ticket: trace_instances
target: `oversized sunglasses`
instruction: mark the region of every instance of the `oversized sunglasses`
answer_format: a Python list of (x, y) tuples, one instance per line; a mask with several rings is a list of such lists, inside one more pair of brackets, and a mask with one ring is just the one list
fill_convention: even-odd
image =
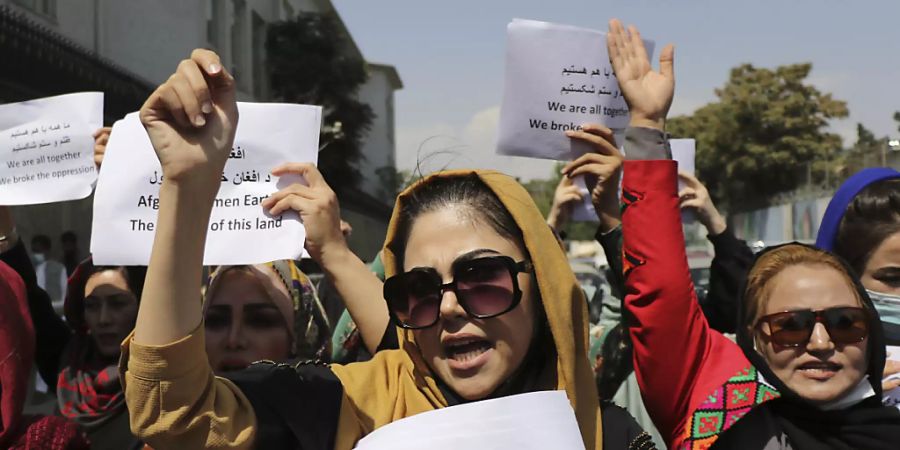
[(434, 268), (416, 268), (389, 278), (384, 282), (383, 293), (392, 319), (398, 326), (408, 329), (419, 329), (433, 326), (439, 320), (441, 303), (444, 293), (448, 290), (455, 292), (458, 302), (468, 315), (476, 318), (483, 319), (499, 316), (515, 308), (521, 300), (522, 292), (518, 284), (517, 274), (534, 270), (530, 262), (524, 261), (517, 262), (508, 256), (489, 256), (459, 261), (453, 264), (452, 271), (453, 280), (446, 284)]
[(807, 344), (817, 323), (822, 323), (829, 335), (831, 341), (838, 345), (843, 345), (861, 342), (869, 335), (869, 315), (865, 309), (858, 307), (836, 307), (816, 311), (808, 310), (791, 311), (772, 314), (761, 317), (757, 323), (758, 330), (764, 322), (768, 325), (768, 336), (774, 344), (784, 347), (799, 347)]

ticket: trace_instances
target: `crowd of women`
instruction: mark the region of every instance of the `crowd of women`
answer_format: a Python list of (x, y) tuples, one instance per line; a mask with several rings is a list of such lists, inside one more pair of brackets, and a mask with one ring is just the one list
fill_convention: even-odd
[[(850, 178), (836, 193), (826, 212), (815, 247), (791, 242), (754, 254), (730, 232), (700, 181), (682, 173), (688, 187), (677, 192), (679, 174), (668, 147), (665, 122), (674, 94), (674, 47), (662, 49), (658, 70), (653, 70), (638, 31), (611, 20), (607, 44), (611, 62), (631, 114), (622, 156), (609, 128), (590, 124), (566, 134), (596, 149), (563, 167), (564, 179), (587, 174), (600, 223), (597, 236), (608, 254), (615, 301), (605, 304), (589, 337), (588, 303), (570, 268), (555, 227), (564, 218), (565, 204), (581, 195), (563, 181), (549, 219), (543, 217), (524, 188), (508, 175), (479, 169), (437, 172), (419, 180), (398, 196), (383, 248), (373, 269), (351, 252), (342, 233), (337, 197), (313, 165), (287, 162), (273, 170), (273, 175), (298, 174), (306, 180), (273, 193), (262, 206), (273, 215), (297, 210), (306, 228), (306, 249), (347, 307), (349, 330), (334, 333), (310, 280), (293, 261), (203, 269), (202, 260), (209, 216), (238, 123), (234, 80), (211, 50), (195, 50), (148, 99), (139, 113), (164, 171), (155, 239), (149, 267), (104, 267), (85, 260), (69, 278), (64, 319), (55, 314), (48, 295), (40, 288), (8, 207), (0, 207), (0, 447), (72, 449), (264, 448), (351, 449), (371, 431), (415, 414), (466, 403), (541, 390), (563, 390), (571, 403), (585, 449), (900, 449), (900, 409), (883, 404), (883, 393), (899, 383), (881, 380), (899, 369), (886, 359), (886, 346), (900, 344), (900, 173), (887, 168), (867, 169)], [(709, 296), (699, 303), (687, 267), (680, 208), (695, 209), (716, 250)], [(54, 416), (24, 416), (22, 411), (32, 365), (59, 400)], [(363, 362), (343, 365), (329, 362), (356, 340)]]

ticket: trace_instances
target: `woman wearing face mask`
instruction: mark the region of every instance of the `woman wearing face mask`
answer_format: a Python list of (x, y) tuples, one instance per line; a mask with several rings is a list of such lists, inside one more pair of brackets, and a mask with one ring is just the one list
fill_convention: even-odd
[(216, 373), (245, 368), (253, 362), (263, 360), (283, 361), (294, 358), (320, 360), (329, 356), (330, 330), (324, 310), (316, 296), (314, 287), (306, 275), (299, 270), (293, 261), (285, 260), (265, 264), (238, 266), (220, 266), (210, 275), (203, 304), (207, 354), (211, 366)]
[(836, 192), (828, 206), (818, 233), (816, 247), (834, 252), (849, 262), (862, 281), (874, 303), (884, 326), (886, 339), (889, 345), (900, 345), (900, 172), (889, 168), (867, 168), (850, 177)]
[[(639, 137), (654, 144), (628, 150), (623, 182), (623, 252), (626, 265), (626, 308), (634, 319), (630, 326), (634, 351), (635, 369), (646, 406), (670, 448), (775, 449), (895, 449), (900, 439), (900, 411), (882, 406), (880, 376), (885, 363), (884, 340), (874, 307), (849, 267), (829, 253), (799, 244), (790, 244), (762, 252), (751, 269), (738, 320), (737, 345), (710, 328), (697, 303), (685, 257), (685, 247), (678, 204), (676, 163), (667, 159), (668, 148), (664, 132), (666, 107), (648, 127), (657, 129)], [(630, 37), (619, 27), (609, 38), (618, 42), (610, 57), (622, 67), (647, 67), (647, 57), (636, 30), (630, 29)], [(632, 111), (650, 103), (671, 104), (672, 92), (634, 94), (639, 86), (619, 80)]]
[[(538, 390), (564, 390), (572, 404), (585, 448), (626, 448), (649, 440), (647, 436), (626, 435), (626, 422), (601, 427), (598, 398), (587, 356), (587, 314), (585, 300), (558, 244), (527, 192), (511, 178), (492, 171), (440, 172), (414, 185), (399, 197), (383, 252), (386, 276), (383, 290), (392, 318), (400, 327), (401, 349), (379, 352), (371, 361), (345, 366), (259, 364), (223, 379), (214, 377), (203, 353), (204, 332), (200, 308), (191, 298), (197, 290), (209, 214), (237, 122), (233, 80), (212, 51), (196, 50), (145, 104), (140, 114), (165, 172), (156, 237), (145, 292), (133, 338), (127, 340), (121, 368), (134, 431), (155, 447), (351, 449), (364, 435), (395, 420), (449, 405)], [(359, 276), (352, 281), (369, 289), (382, 285), (349, 250), (340, 232), (336, 197), (313, 165), (289, 163), (274, 170), (274, 175), (301, 174), (309, 186), (295, 184), (271, 196), (264, 205), (271, 214), (298, 209), (307, 230), (306, 248), (335, 282), (344, 282), (336, 273), (351, 266)]]

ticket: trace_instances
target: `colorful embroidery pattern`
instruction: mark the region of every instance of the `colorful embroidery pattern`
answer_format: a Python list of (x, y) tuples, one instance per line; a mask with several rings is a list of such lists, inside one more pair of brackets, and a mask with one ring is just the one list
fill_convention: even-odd
[(704, 450), (710, 448), (717, 439), (719, 435), (731, 427), (754, 407), (765, 402), (780, 397), (779, 392), (765, 381), (753, 366), (748, 366), (730, 378), (721, 386), (710, 394), (704, 403), (694, 410), (684, 430), (681, 444), (678, 448), (684, 450)]

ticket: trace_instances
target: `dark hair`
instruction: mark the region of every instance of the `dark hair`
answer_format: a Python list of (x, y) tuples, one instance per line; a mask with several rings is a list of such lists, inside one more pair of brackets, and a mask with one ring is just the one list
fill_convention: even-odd
[(63, 243), (76, 243), (77, 241), (77, 235), (72, 231), (67, 231), (63, 233), (62, 233), (60, 237), (60, 241)]
[(36, 245), (41, 245), (48, 250), (52, 248), (52, 241), (48, 236), (41, 234), (34, 236), (31, 241), (32, 247)]
[(408, 238), (415, 220), (422, 214), (449, 208), (455, 206), (464, 206), (472, 220), (488, 225), (501, 236), (522, 243), (523, 239), (522, 232), (506, 208), (494, 192), (484, 184), (475, 173), (452, 177), (436, 177), (418, 185), (406, 196), (399, 213), (396, 238), (389, 244), (401, 268)]
[(82, 293), (88, 279), (95, 274), (107, 271), (115, 271), (121, 274), (125, 280), (129, 289), (135, 296), (139, 303), (146, 275), (147, 266), (93, 266), (85, 278), (85, 285), (81, 286)]
[(628, 328), (621, 323), (617, 323), (608, 333), (601, 347), (601, 355), (603, 359), (602, 370), (596, 375), (595, 380), (597, 387), (600, 401), (611, 401), (621, 385), (633, 371), (633, 347)]
[(134, 295), (139, 304), (147, 270), (147, 266), (95, 266), (90, 258), (80, 264), (69, 279), (64, 307), (66, 318), (75, 331), (86, 332), (86, 326), (84, 322), (84, 309), (85, 289), (89, 278), (95, 274), (109, 270), (118, 272), (123, 276), (129, 289)]
[(835, 242), (834, 252), (848, 262), (858, 275), (861, 275), (873, 252), (882, 242), (894, 233), (900, 232), (900, 179), (888, 179), (871, 184), (858, 193), (849, 205), (840, 223)]

